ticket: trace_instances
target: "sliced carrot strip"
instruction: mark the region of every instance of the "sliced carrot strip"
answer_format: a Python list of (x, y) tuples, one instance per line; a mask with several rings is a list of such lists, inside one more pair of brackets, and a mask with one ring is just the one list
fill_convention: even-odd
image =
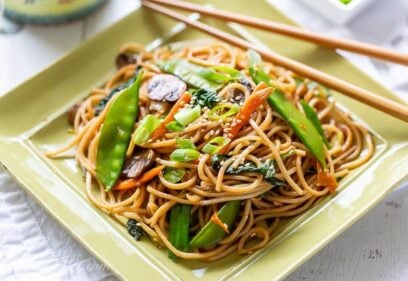
[(231, 127), (228, 137), (232, 139), (238, 134), (242, 127), (248, 123), (251, 115), (254, 112), (264, 103), (266, 99), (269, 95), (273, 88), (267, 86), (265, 83), (261, 82), (254, 90), (253, 92), (245, 102), (235, 118), (234, 123)]
[(128, 179), (123, 181), (119, 181), (113, 188), (113, 190), (126, 190), (138, 187), (138, 186), (151, 180), (155, 177), (163, 170), (165, 166), (163, 164), (152, 169), (147, 172), (142, 176), (136, 179)]
[(338, 184), (334, 176), (328, 172), (323, 170), (320, 165), (321, 164), (317, 164), (317, 168), (318, 172), (317, 177), (317, 181), (316, 185), (319, 186), (327, 186), (329, 190), (332, 195), (336, 191)]

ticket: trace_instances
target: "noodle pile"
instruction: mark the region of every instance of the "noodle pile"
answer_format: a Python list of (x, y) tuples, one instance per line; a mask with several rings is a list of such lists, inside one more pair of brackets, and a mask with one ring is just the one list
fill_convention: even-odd
[[(171, 183), (161, 175), (135, 189), (109, 192), (96, 180), (96, 157), (100, 130), (113, 99), (106, 106), (99, 115), (95, 115), (95, 107), (112, 89), (125, 82), (133, 76), (137, 66), (144, 69), (143, 83), (140, 89), (138, 122), (151, 112), (151, 101), (147, 95), (147, 82), (160, 71), (156, 62), (174, 58), (184, 58), (197, 65), (208, 66), (226, 65), (238, 69), (247, 76), (254, 89), (255, 85), (248, 72), (247, 59), (244, 51), (221, 43), (213, 43), (201, 46), (188, 46), (175, 51), (165, 47), (148, 52), (135, 42), (123, 45), (121, 53), (135, 53), (135, 61), (120, 68), (103, 87), (92, 90), (91, 94), (81, 102), (75, 115), (74, 124), (75, 138), (65, 147), (47, 155), (57, 157), (76, 146), (76, 159), (86, 172), (86, 193), (90, 201), (106, 213), (113, 216), (124, 224), (130, 219), (136, 220), (150, 238), (183, 259), (218, 260), (231, 253), (250, 254), (268, 244), (281, 218), (295, 216), (304, 212), (320, 199), (329, 194), (329, 188), (317, 185), (316, 160), (300, 141), (286, 122), (266, 103), (259, 107), (229, 146), (228, 158), (216, 172), (211, 165), (210, 155), (202, 153), (197, 162), (177, 162), (169, 160), (169, 155), (176, 147), (176, 137), (190, 138), (197, 148), (201, 148), (213, 137), (225, 135), (225, 129), (233, 119), (210, 121), (204, 111), (199, 119), (190, 124), (181, 132), (167, 132), (161, 139), (143, 144), (143, 148), (153, 149), (156, 153), (155, 165), (185, 169), (187, 173), (181, 183)], [(362, 165), (370, 159), (375, 151), (373, 138), (362, 125), (356, 122), (338, 108), (323, 87), (305, 79), (299, 80), (295, 73), (265, 61), (264, 68), (270, 77), (272, 86), (281, 90), (302, 111), (299, 101), (303, 99), (316, 110), (330, 145), (326, 152), (326, 159), (330, 173), (338, 179), (346, 176), (350, 171)], [(233, 200), (242, 200), (241, 209), (233, 229), (213, 248), (188, 252), (179, 251), (168, 241), (169, 211), (176, 203), (192, 205), (192, 220), (189, 234), (194, 235), (203, 227), (224, 203)], [(225, 170), (230, 166), (235, 167), (248, 160), (258, 166), (267, 159), (273, 159), (276, 164), (276, 178), (285, 183), (280, 186), (274, 186), (263, 179), (263, 175), (254, 173), (226, 174)], [(245, 101), (251, 94), (249, 88), (238, 82), (229, 82), (217, 93), (222, 101)], [(137, 148), (131, 140), (126, 154), (129, 158)], [(154, 112), (158, 117), (162, 114)]]

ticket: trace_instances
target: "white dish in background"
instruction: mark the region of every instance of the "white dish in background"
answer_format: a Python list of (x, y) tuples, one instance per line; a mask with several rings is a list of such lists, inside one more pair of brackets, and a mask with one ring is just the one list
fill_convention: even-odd
[(351, 0), (351, 2), (347, 4), (342, 3), (340, 0), (298, 0), (312, 9), (331, 22), (338, 25), (343, 24), (348, 22), (365, 8), (371, 4), (372, 4), (377, 0)]

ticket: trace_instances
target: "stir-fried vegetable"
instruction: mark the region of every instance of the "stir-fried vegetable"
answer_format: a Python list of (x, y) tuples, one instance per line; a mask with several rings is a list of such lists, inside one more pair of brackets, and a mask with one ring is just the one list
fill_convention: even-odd
[(201, 107), (198, 105), (192, 108), (184, 108), (174, 115), (174, 119), (180, 124), (183, 126), (185, 126), (193, 122), (200, 117), (201, 113)]
[(197, 150), (193, 149), (176, 149), (171, 153), (170, 158), (172, 161), (183, 162), (189, 162), (195, 160), (196, 160), (200, 157), (200, 153)]
[(129, 179), (122, 181), (118, 181), (116, 185), (112, 188), (115, 190), (126, 190), (135, 188), (147, 182), (148, 182), (158, 175), (165, 167), (164, 165), (161, 165), (154, 168), (143, 174), (144, 175), (139, 178), (135, 179)]
[(174, 121), (174, 117), (176, 113), (188, 103), (189, 103), (191, 99), (191, 95), (187, 92), (185, 92), (180, 98), (173, 106), (168, 114), (153, 133), (152, 134), (150, 138), (151, 140), (155, 140), (162, 136), (166, 131), (166, 127), (170, 122)]
[[(274, 160), (269, 159), (264, 162), (258, 167), (252, 162), (245, 162), (236, 167), (228, 166), (225, 172), (227, 174), (238, 174), (250, 172), (262, 174), (264, 177), (264, 179), (275, 186), (279, 186), (284, 185), (284, 182), (279, 179), (275, 177), (276, 171), (275, 164)], [(221, 163), (229, 158), (229, 156), (225, 155), (216, 154), (211, 157), (211, 164), (214, 169), (218, 171), (221, 167)]]
[(197, 89), (193, 94), (193, 104), (195, 105), (199, 105), (203, 107), (212, 108), (221, 100), (215, 91), (213, 91), (202, 89)]
[(192, 140), (187, 138), (183, 138), (177, 137), (176, 140), (176, 146), (177, 144), (178, 148), (185, 149), (196, 149), (196, 147), (192, 141)]
[(163, 176), (167, 181), (168, 181), (172, 183), (177, 183), (181, 181), (185, 175), (186, 174), (185, 170), (180, 168), (167, 167), (164, 169)]
[(216, 153), (226, 146), (230, 141), (230, 139), (224, 137), (218, 136), (209, 141), (203, 148), (202, 151), (205, 153), (210, 154), (214, 154)]
[(129, 234), (137, 241), (139, 241), (141, 238), (143, 231), (141, 227), (141, 226), (138, 225), (137, 221), (133, 219), (129, 219), (127, 222), (127, 229)]
[(237, 80), (241, 79), (246, 76), (244, 75), (238, 70), (232, 67), (221, 65), (217, 65), (219, 66), (213, 66), (212, 69), (219, 72), (227, 74), (229, 77), (228, 81), (233, 80)]
[(243, 75), (242, 73), (235, 69), (227, 66), (215, 66), (211, 68), (206, 68), (202, 67), (202, 69), (198, 72), (200, 76), (201, 76), (206, 79), (216, 83), (223, 83), (231, 81), (240, 79)]
[[(230, 201), (225, 204), (217, 213), (213, 215), (214, 219), (210, 220), (193, 238), (190, 243), (190, 249), (204, 248), (208, 248), (217, 244), (227, 233), (232, 231), (233, 226), (238, 216), (240, 209), (241, 201)], [(219, 225), (221, 222), (223, 226)]]
[(148, 114), (141, 122), (135, 131), (133, 135), (133, 142), (137, 145), (143, 144), (149, 140), (150, 136), (157, 128), (160, 124), (160, 119), (159, 119), (153, 115)]
[[(177, 204), (171, 208), (170, 215), (169, 236), (169, 240), (172, 245), (176, 248), (182, 251), (187, 252), (189, 249), (189, 230), (191, 211), (191, 205)], [(176, 261), (176, 256), (170, 251), (168, 251), (168, 257)]]
[(261, 82), (257, 86), (253, 92), (245, 102), (235, 118), (234, 123), (231, 127), (229, 132), (229, 136), (232, 140), (239, 132), (242, 127), (247, 124), (250, 118), (252, 113), (256, 111), (259, 107), (259, 106), (263, 104), (269, 95), (273, 88), (267, 86), (266, 84)]
[[(321, 164), (324, 169), (326, 169), (325, 155), (324, 144), (318, 132), (309, 119), (298, 111), (294, 104), (287, 99), (284, 93), (277, 89), (267, 98), (267, 100), (270, 106), (279, 113), (282, 117), (291, 127), (302, 142), (317, 159)], [(270, 77), (266, 74), (262, 68), (262, 61), (260, 55), (254, 51), (250, 50), (248, 53), (249, 69), (253, 80), (257, 83), (263, 82), (270, 86)]]
[(214, 107), (207, 113), (208, 117), (208, 119), (213, 120), (217, 120), (224, 119), (230, 117), (234, 115), (240, 111), (240, 106), (239, 106), (235, 104), (228, 103), (224, 103), (218, 105)]
[(186, 60), (182, 59), (170, 59), (172, 60), (162, 61), (157, 64), (161, 70), (167, 73), (170, 73), (175, 75), (188, 84), (193, 87), (199, 89), (203, 89), (216, 92), (216, 91), (221, 84), (211, 81), (205, 78), (201, 72), (205, 72), (205, 68), (191, 63)]
[(127, 159), (124, 165), (122, 172), (122, 176), (124, 176), (128, 178), (137, 178), (151, 166), (155, 163), (155, 159), (156, 153), (151, 149), (140, 149), (142, 150), (138, 150), (130, 157), (132, 158)]
[(176, 132), (181, 132), (184, 128), (184, 126), (178, 122), (176, 121), (172, 121), (166, 125), (165, 128), (169, 130), (169, 131)]
[(118, 86), (111, 90), (109, 94), (105, 97), (99, 101), (99, 102), (95, 107), (94, 111), (96, 116), (98, 115), (102, 112), (106, 105), (115, 94), (129, 87), (133, 84), (134, 84), (138, 76), (138, 74), (141, 69), (141, 67), (137, 67), (135, 73), (136, 74), (124, 83)]
[(319, 133), (322, 138), (323, 141), (327, 148), (330, 148), (330, 145), (324, 133), (321, 122), (320, 121), (317, 114), (313, 108), (306, 102), (303, 100), (302, 99), (301, 104), (302, 106), (306, 116), (311, 122)]
[(293, 103), (289, 101), (281, 91), (276, 89), (273, 94), (268, 97), (268, 102), (272, 108), (274, 108), (288, 123), (294, 131), (297, 136), (302, 142), (316, 158), (321, 164), (324, 169), (326, 169), (325, 153), (324, 144), (320, 135), (312, 123), (304, 115), (299, 112)]
[(151, 100), (158, 101), (165, 101), (174, 102), (179, 99), (182, 94), (187, 90), (186, 84), (174, 75), (164, 74), (157, 74), (149, 80), (147, 89), (148, 91), (148, 96)]
[(140, 71), (136, 80), (132, 85), (122, 91), (115, 99), (112, 103), (108, 111), (102, 126), (97, 150), (96, 171), (98, 180), (106, 187), (106, 190), (110, 190), (120, 176), (125, 159), (127, 148), (130, 140), (134, 125), (138, 112), (138, 105), (139, 89), (144, 71)]

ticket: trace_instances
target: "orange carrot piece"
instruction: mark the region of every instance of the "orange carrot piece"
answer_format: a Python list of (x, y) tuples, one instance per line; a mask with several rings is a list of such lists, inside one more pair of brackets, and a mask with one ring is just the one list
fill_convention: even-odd
[(273, 88), (267, 86), (265, 83), (261, 82), (254, 90), (253, 92), (245, 102), (235, 118), (234, 123), (231, 127), (229, 133), (228, 138), (232, 139), (236, 136), (244, 125), (248, 123), (251, 115), (254, 112), (264, 103), (266, 99), (269, 95)]
[(142, 176), (136, 179), (128, 179), (123, 181), (119, 181), (113, 188), (113, 190), (126, 190), (134, 188), (153, 179), (155, 177), (163, 170), (165, 166), (163, 164), (152, 169), (147, 172)]
[(166, 126), (168, 124), (173, 121), (174, 121), (174, 116), (180, 109), (184, 107), (184, 105), (190, 102), (191, 98), (191, 94), (187, 92), (185, 92), (173, 106), (168, 114), (152, 134), (150, 138), (151, 140), (155, 140), (160, 137), (167, 131)]
[(334, 176), (328, 172), (323, 170), (319, 164), (317, 164), (317, 168), (318, 172), (317, 177), (317, 181), (316, 186), (327, 186), (331, 194), (335, 193), (338, 184)]

